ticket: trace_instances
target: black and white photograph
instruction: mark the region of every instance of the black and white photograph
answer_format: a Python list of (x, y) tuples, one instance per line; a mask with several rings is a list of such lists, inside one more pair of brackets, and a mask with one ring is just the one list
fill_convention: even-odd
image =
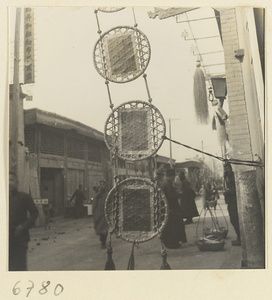
[[(268, 10), (263, 4), (233, 5), (176, 4), (172, 6), (161, 5), (130, 5), (117, 2), (113, 5), (71, 4), (37, 5), (31, 2), (6, 6), (7, 53), (5, 85), (4, 129), (6, 193), (5, 204), (2, 209), (6, 228), (6, 261), (1, 270), (11, 278), (6, 294), (8, 299), (49, 297), (67, 299), (77, 290), (79, 299), (92, 299), (86, 294), (87, 276), (95, 279), (92, 285), (93, 297), (106, 299), (107, 285), (100, 282), (109, 279), (111, 290), (120, 275), (124, 281), (117, 283), (113, 299), (128, 299), (118, 295), (119, 284), (127, 287), (132, 299), (148, 299), (155, 296), (150, 291), (157, 285), (158, 299), (180, 299), (184, 284), (160, 295), (163, 277), (192, 285), (183, 294), (189, 299), (198, 299), (192, 283), (197, 274), (209, 280), (202, 290), (203, 299), (227, 299), (225, 294), (218, 294), (221, 283), (230, 300), (248, 296), (253, 281), (252, 274), (268, 271), (267, 196), (268, 192), (267, 147), (267, 118), (268, 114), (267, 79), (267, 23)], [(141, 296), (133, 295), (133, 288), (144, 283), (141, 273), (148, 281), (157, 278)], [(83, 287), (59, 280), (58, 274), (85, 281)], [(224, 279), (228, 280), (229, 288), (235, 280), (234, 289), (227, 288)], [(238, 282), (246, 275), (250, 276), (247, 282)], [(101, 287), (97, 293), (95, 283), (98, 279)], [(126, 285), (126, 279), (133, 279), (133, 283)], [(43, 277), (35, 281), (35, 274)], [(258, 299), (268, 299), (266, 294)]]

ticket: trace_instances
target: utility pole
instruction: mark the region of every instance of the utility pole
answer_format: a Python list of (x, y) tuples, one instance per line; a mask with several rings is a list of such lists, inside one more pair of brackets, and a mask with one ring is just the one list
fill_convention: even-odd
[[(206, 178), (205, 174), (205, 170), (204, 157), (204, 153), (203, 154), (202, 152), (202, 157), (203, 167), (202, 171), (203, 173), (203, 180), (205, 183), (205, 176)], [(201, 148), (203, 152), (204, 152), (204, 144), (202, 139), (201, 141)]]
[(10, 139), (9, 143), (10, 151), (10, 159), (9, 163), (10, 171), (15, 173), (18, 177), (18, 120), (18, 116), (20, 96), (19, 72), (20, 54), (20, 35), (21, 13), (21, 8), (16, 8), (16, 17), (15, 30), (14, 53), (14, 63), (13, 86), (13, 91), (12, 96), (10, 99), (10, 113), (9, 117)]

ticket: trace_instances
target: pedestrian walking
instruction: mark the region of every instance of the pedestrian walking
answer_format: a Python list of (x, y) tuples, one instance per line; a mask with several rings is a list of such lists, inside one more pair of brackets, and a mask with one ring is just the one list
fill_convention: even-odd
[(215, 181), (212, 181), (211, 184), (211, 201), (213, 201), (213, 207), (215, 211), (217, 206), (217, 201), (219, 198), (219, 194)]
[(33, 201), (32, 197), (28, 194), (18, 191), (18, 182), (17, 177), (15, 173), (10, 172), (9, 175), (9, 271), (27, 271), (27, 251), (29, 240), (30, 242), (29, 228), (34, 225), (36, 220), (38, 216), (38, 211)]
[(105, 216), (104, 208), (105, 206), (105, 202), (107, 195), (107, 186), (106, 181), (102, 180), (101, 180), (99, 184), (99, 188), (98, 191), (94, 197), (93, 206), (93, 211), (94, 227), (97, 235), (99, 235), (102, 249), (106, 249), (106, 241), (108, 233), (108, 225)]
[(237, 204), (236, 189), (234, 173), (230, 164), (228, 162), (224, 164), (224, 175), (225, 185), (226, 189), (224, 193), (225, 201), (227, 205), (227, 208), (229, 213), (230, 221), (235, 230), (237, 236), (236, 240), (232, 241), (232, 245), (235, 246), (241, 246), (240, 233), (239, 220)]
[(205, 208), (205, 195), (206, 197), (205, 192), (205, 186), (206, 185), (202, 184), (200, 190), (199, 189), (199, 194), (201, 198), (203, 208), (204, 206)]
[(162, 234), (162, 241), (164, 245), (168, 248), (172, 249), (179, 248), (180, 242), (185, 243), (187, 242), (184, 223), (180, 211), (180, 207), (178, 201), (179, 195), (177, 191), (174, 186), (175, 174), (175, 169), (166, 169), (165, 180), (162, 186), (162, 190), (165, 195), (168, 202), (169, 212), (168, 220)]
[(207, 209), (214, 208), (214, 210), (216, 209), (217, 201), (217, 197), (218, 193), (217, 191), (208, 180), (205, 184), (205, 204), (204, 208)]
[(184, 172), (182, 170), (179, 175), (180, 183), (178, 192), (180, 193), (180, 202), (182, 218), (186, 220), (184, 224), (191, 224), (193, 221), (193, 217), (195, 217), (199, 216), (195, 202), (195, 198), (196, 196), (195, 192), (192, 188), (190, 183), (186, 177)]
[(74, 215), (75, 219), (82, 218), (83, 214), (83, 203), (86, 198), (84, 192), (83, 193), (83, 188), (82, 184), (79, 184), (79, 186), (77, 190), (75, 191), (70, 200), (70, 202), (74, 200), (75, 198)]

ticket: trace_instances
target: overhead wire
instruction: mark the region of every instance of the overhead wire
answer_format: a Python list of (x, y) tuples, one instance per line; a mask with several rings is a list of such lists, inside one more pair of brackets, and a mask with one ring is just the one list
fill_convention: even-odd
[(243, 160), (232, 158), (225, 158), (212, 154), (196, 148), (190, 146), (179, 142), (169, 138), (166, 136), (161, 137), (165, 140), (169, 140), (169, 141), (182, 146), (184, 147), (195, 151), (201, 153), (219, 160), (223, 162), (228, 162), (232, 164), (239, 165), (249, 166), (258, 167), (264, 167), (264, 164), (260, 161), (255, 161)]

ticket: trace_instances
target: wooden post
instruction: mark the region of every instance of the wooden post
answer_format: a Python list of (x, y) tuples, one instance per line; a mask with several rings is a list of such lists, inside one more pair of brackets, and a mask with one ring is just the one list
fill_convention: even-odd
[(237, 194), (240, 217), (239, 219), (240, 225), (242, 243), (244, 245), (243, 249), (243, 256), (242, 267), (251, 269), (264, 268), (265, 266), (265, 256), (264, 237), (262, 217), (261, 207), (260, 203), (258, 199), (259, 198), (257, 189), (256, 184), (256, 170), (250, 170), (248, 171), (244, 171), (238, 172), (238, 177), (236, 181), (238, 184)]
[(171, 134), (171, 118), (169, 118), (169, 131), (170, 145), (170, 167), (172, 168), (173, 167), (172, 158), (172, 149)]
[(18, 115), (20, 96), (19, 72), (20, 50), (20, 34), (21, 12), (21, 8), (16, 8), (16, 17), (15, 30), (14, 53), (14, 63), (13, 86), (13, 90), (12, 97), (10, 100), (10, 113), (9, 117), (10, 127), (10, 144), (9, 142), (10, 150), (10, 171), (15, 173), (18, 178), (18, 125), (19, 127), (18, 120)]
[[(202, 172), (203, 180), (205, 183), (206, 178), (205, 165), (205, 160), (204, 153), (202, 153), (202, 157), (203, 167)], [(203, 140), (201, 140), (201, 147), (202, 151), (204, 151), (204, 147)]]

